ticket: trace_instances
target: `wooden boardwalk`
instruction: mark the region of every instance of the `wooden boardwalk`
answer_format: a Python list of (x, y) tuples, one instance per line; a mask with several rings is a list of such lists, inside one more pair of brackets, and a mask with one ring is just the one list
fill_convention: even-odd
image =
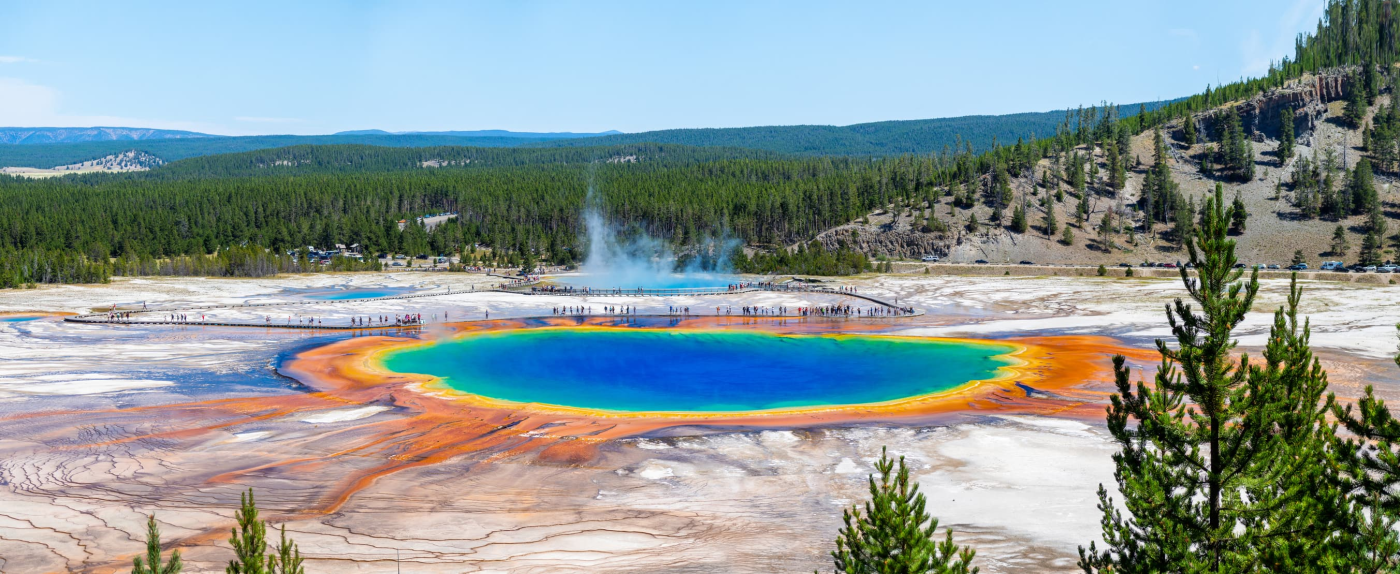
[[(510, 287), (418, 293), (359, 299), (294, 301), (131, 310), (115, 312), (119, 314), (129, 314), (134, 318), (112, 318), (110, 312), (94, 313), (64, 317), (65, 322), (92, 324), (262, 328), (332, 331), (397, 330), (415, 330), (424, 327), (421, 323), (398, 324), (340, 325), (279, 323), (275, 321), (251, 322), (158, 319), (135, 319), (139, 315), (194, 315), (199, 311), (373, 302), (444, 296), (446, 295), (496, 292), (523, 295), (549, 295), (585, 298), (600, 297), (666, 297), (732, 295), (756, 292), (807, 293), (827, 294), (862, 299), (901, 313), (886, 315), (819, 315), (815, 314), (747, 315), (717, 315), (723, 317), (767, 319), (814, 318), (895, 319), (916, 317), (924, 314), (924, 310), (900, 307), (888, 301), (872, 296), (825, 287), (794, 289), (776, 285), (747, 286), (742, 288), (638, 289), (629, 290), (613, 289), (565, 292), (535, 291), (526, 289), (540, 283), (536, 281)], [(636, 315), (592, 314), (576, 314), (537, 316), (523, 318), (580, 317), (691, 318), (712, 315), (690, 314), (640, 314)]]

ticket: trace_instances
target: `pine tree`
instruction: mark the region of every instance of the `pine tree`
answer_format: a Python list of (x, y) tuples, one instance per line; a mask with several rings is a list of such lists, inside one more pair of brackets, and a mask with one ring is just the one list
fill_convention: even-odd
[[(1400, 419), (1395, 418), (1383, 400), (1376, 398), (1373, 387), (1367, 384), (1355, 412), (1352, 405), (1334, 404), (1333, 415), (1356, 437), (1340, 441), (1345, 460), (1358, 460), (1358, 469), (1346, 477), (1345, 486), (1353, 496), (1354, 508), (1364, 510), (1365, 518), (1353, 519), (1356, 550), (1352, 557), (1353, 572), (1393, 572), (1400, 564), (1400, 536), (1395, 528), (1400, 514), (1400, 434)], [(1400, 355), (1395, 355), (1395, 363), (1400, 366)]]
[(1253, 151), (1252, 144), (1244, 133), (1239, 115), (1236, 109), (1232, 106), (1227, 109), (1219, 152), (1220, 157), (1218, 162), (1221, 167), (1230, 172), (1238, 179), (1244, 181), (1251, 181), (1255, 176)]
[(1023, 205), (1017, 205), (1014, 210), (1011, 224), (1011, 228), (1017, 233), (1025, 234), (1029, 230), (1029, 226), (1026, 215), (1025, 209)]
[(1302, 250), (1300, 249), (1295, 251), (1290, 264), (1294, 266), (1299, 265), (1306, 264), (1306, 259)]
[(1247, 138), (1242, 138), (1241, 163), (1238, 170), (1238, 174), (1240, 179), (1246, 182), (1252, 181), (1256, 175), (1255, 157), (1253, 149), (1253, 144), (1251, 140)]
[(517, 251), (521, 254), (520, 276), (526, 276), (534, 273), (538, 265), (536, 258), (532, 251), (527, 248), (523, 248)]
[[(1229, 211), (1230, 225), (1230, 233), (1234, 235), (1240, 235), (1245, 232), (1248, 213), (1238, 188)], [(1221, 187), (1218, 183), (1216, 187)]]
[(1075, 242), (1075, 238), (1072, 229), (1068, 224), (1063, 229), (1061, 240), (1061, 243), (1067, 246), (1072, 246)]
[(269, 560), (269, 574), (306, 574), (302, 565), (303, 559), (295, 543), (287, 538), (285, 523), (280, 528), (280, 538)]
[(1371, 231), (1364, 236), (1358, 256), (1358, 262), (1362, 265), (1377, 265), (1381, 264), (1381, 252), (1383, 247), (1383, 243), (1380, 235)]
[(1044, 226), (1047, 237), (1054, 237), (1059, 231), (1059, 226), (1055, 212), (1056, 210), (1054, 204), (1050, 203), (1046, 208), (1046, 212), (1044, 218)]
[(1348, 190), (1351, 196), (1350, 211), (1355, 214), (1367, 213), (1379, 208), (1379, 197), (1375, 187), (1372, 166), (1370, 160), (1364, 157), (1359, 160), (1348, 181)]
[(258, 513), (251, 488), (241, 495), (241, 507), (235, 514), (237, 525), (232, 531), (230, 542), (235, 553), (235, 559), (230, 561), (225, 574), (267, 574), (266, 538), (266, 524), (258, 519)]
[(1105, 253), (1111, 252), (1113, 244), (1112, 239), (1114, 228), (1113, 212), (1110, 210), (1105, 213), (1097, 229), (1101, 246)]
[(1072, 154), (1070, 162), (1067, 166), (1067, 178), (1072, 189), (1081, 195), (1086, 188), (1086, 176), (1084, 166), (1084, 160), (1077, 151)]
[(1364, 95), (1367, 105), (1373, 105), (1380, 89), (1380, 79), (1375, 66), (1369, 62), (1362, 63), (1362, 84), (1364, 91)]
[(1145, 214), (1145, 232), (1151, 237), (1155, 223), (1169, 221), (1173, 207), (1180, 199), (1179, 185), (1173, 180), (1170, 169), (1168, 152), (1161, 130), (1157, 128), (1154, 132), (1154, 163), (1145, 176), (1139, 200), (1139, 206)]
[(1360, 128), (1367, 111), (1367, 106), (1364, 88), (1359, 78), (1354, 74), (1348, 78), (1348, 92), (1343, 117), (1349, 126), (1355, 129)]
[(948, 531), (940, 544), (934, 539), (939, 521), (927, 512), (925, 496), (919, 492), (917, 482), (911, 482), (908, 469), (902, 456), (898, 461), (898, 470), (886, 450), (882, 449), (881, 459), (875, 465), (880, 477), (869, 475), (869, 489), (871, 497), (863, 509), (855, 506), (845, 512), (843, 518), (845, 526), (840, 530), (836, 541), (837, 549), (831, 553), (837, 574), (975, 574), (979, 569), (971, 566), (976, 551), (969, 547), (960, 547), (953, 542), (953, 532)]
[(1280, 142), (1277, 152), (1280, 167), (1284, 166), (1292, 157), (1294, 153), (1296, 143), (1294, 131), (1294, 111), (1290, 108), (1286, 107), (1280, 111), (1279, 117), (1280, 125)]
[(176, 550), (172, 552), (169, 562), (162, 565), (159, 528), (153, 515), (148, 516), (147, 524), (146, 559), (144, 563), (141, 557), (134, 558), (134, 565), (131, 574), (179, 574), (183, 568), (180, 552)]
[(1176, 208), (1173, 213), (1173, 224), (1172, 235), (1175, 241), (1178, 246), (1186, 246), (1194, 232), (1194, 226), (1193, 215), (1195, 210), (1194, 203), (1190, 201), (1184, 202), (1178, 201)]
[(1184, 129), (1184, 142), (1188, 147), (1193, 146), (1197, 143), (1197, 131), (1193, 115), (1189, 115), (1183, 119)]
[(1118, 146), (1116, 142), (1110, 142), (1107, 153), (1109, 177), (1108, 187), (1116, 192), (1122, 190), (1126, 180), (1126, 173)]
[(1387, 220), (1383, 212), (1377, 204), (1368, 214), (1366, 228), (1368, 233), (1377, 235), (1378, 237), (1382, 237), (1386, 234), (1388, 227)]
[(1108, 409), (1108, 427), (1121, 449), (1115, 456), (1115, 479), (1122, 497), (1121, 509), (1101, 485), (1099, 493), (1105, 549), (1080, 547), (1081, 567), (1089, 573), (1294, 571), (1333, 561), (1347, 541), (1334, 504), (1341, 499), (1331, 448), (1336, 438), (1327, 420), (1326, 376), (1308, 348), (1308, 327), (1299, 323), (1296, 313), (1301, 293), (1294, 283), (1287, 305), (1275, 314), (1262, 365), (1246, 356), (1233, 357), (1232, 331), (1250, 310), (1259, 287), (1257, 268), (1246, 282), (1236, 265), (1235, 242), (1227, 237), (1228, 220), (1221, 191), (1205, 204), (1205, 219), (1187, 248), (1197, 277), (1185, 268), (1180, 272), (1189, 296), (1200, 305), (1200, 313), (1179, 299), (1167, 309), (1177, 348), (1160, 339), (1156, 344), (1162, 359), (1153, 385), (1141, 380), (1134, 388), (1123, 356), (1114, 357), (1117, 390)]
[(1349, 243), (1346, 236), (1346, 232), (1343, 226), (1339, 224), (1335, 227), (1330, 249), (1330, 254), (1334, 256), (1345, 256), (1349, 249)]

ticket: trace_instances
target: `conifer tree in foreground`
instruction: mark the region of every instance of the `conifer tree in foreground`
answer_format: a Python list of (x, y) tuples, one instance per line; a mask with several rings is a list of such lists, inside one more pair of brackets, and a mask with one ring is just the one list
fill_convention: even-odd
[[(1359, 462), (1359, 470), (1347, 477), (1347, 489), (1357, 500), (1357, 506), (1366, 512), (1355, 522), (1355, 550), (1353, 557), (1357, 571), (1375, 572), (1400, 570), (1400, 537), (1395, 528), (1400, 519), (1400, 450), (1400, 420), (1394, 417), (1384, 401), (1375, 397), (1373, 387), (1368, 384), (1353, 413), (1353, 405), (1334, 405), (1333, 413), (1357, 438), (1344, 440), (1343, 447), (1345, 452)], [(1400, 367), (1400, 354), (1394, 360)]]
[(183, 568), (180, 552), (176, 550), (172, 552), (169, 562), (162, 565), (159, 528), (153, 514), (147, 517), (147, 550), (146, 559), (144, 563), (141, 557), (134, 558), (132, 574), (179, 574)]
[(241, 506), (235, 515), (237, 523), (229, 540), (235, 553), (235, 559), (231, 560), (226, 570), (226, 574), (305, 574), (302, 557), (296, 544), (287, 537), (285, 524), (281, 528), (280, 538), (272, 552), (267, 552), (268, 546), (266, 536), (267, 523), (258, 519), (258, 514), (252, 489), (241, 495)]
[(269, 559), (270, 574), (306, 574), (302, 565), (303, 560), (295, 543), (287, 538), (285, 523), (280, 528), (280, 539)]
[(1335, 428), (1327, 423), (1326, 375), (1308, 348), (1308, 326), (1299, 324), (1296, 312), (1301, 293), (1294, 284), (1286, 307), (1277, 311), (1261, 364), (1231, 353), (1236, 344), (1230, 334), (1250, 310), (1259, 286), (1256, 268), (1246, 282), (1235, 265), (1235, 242), (1227, 238), (1229, 221), (1221, 189), (1206, 203), (1203, 219), (1187, 246), (1197, 278), (1183, 268), (1182, 280), (1200, 311), (1179, 299), (1167, 309), (1177, 348), (1160, 339), (1157, 344), (1162, 360), (1154, 382), (1131, 385), (1123, 356), (1114, 357), (1117, 388), (1108, 410), (1108, 429), (1121, 446), (1114, 458), (1121, 508), (1100, 485), (1104, 549), (1080, 547), (1080, 567), (1090, 573), (1298, 571), (1336, 562), (1349, 540), (1344, 532), (1345, 496), (1340, 492), (1335, 451)]
[(241, 508), (235, 514), (237, 525), (233, 530), (229, 541), (235, 552), (235, 559), (231, 560), (226, 570), (226, 574), (267, 574), (266, 538), (266, 524), (258, 519), (258, 513), (251, 488), (241, 496)]
[(939, 522), (925, 511), (926, 499), (911, 480), (903, 458), (899, 458), (897, 471), (894, 462), (883, 449), (881, 459), (875, 465), (880, 476), (869, 475), (869, 488), (871, 495), (863, 510), (854, 506), (844, 514), (845, 527), (841, 529), (837, 539), (837, 549), (831, 553), (837, 574), (976, 574), (978, 569), (970, 565), (976, 551), (969, 547), (958, 547), (953, 541), (953, 534), (949, 530), (941, 544), (933, 539)]

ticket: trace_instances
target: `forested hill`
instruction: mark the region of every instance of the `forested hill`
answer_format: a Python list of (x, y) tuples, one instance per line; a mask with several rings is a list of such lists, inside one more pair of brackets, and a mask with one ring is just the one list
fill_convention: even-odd
[(782, 155), (761, 150), (713, 147), (703, 148), (671, 144), (644, 144), (559, 148), (520, 148), (445, 146), (399, 148), (352, 144), (338, 145), (303, 145), (230, 154), (213, 155), (180, 160), (149, 171), (124, 174), (93, 174), (73, 177), (89, 183), (113, 179), (163, 180), (209, 177), (251, 177), (338, 173), (415, 171), (473, 168), (535, 166), (563, 164), (612, 164), (645, 163), (651, 166), (670, 166), (730, 159), (775, 159)]
[[(989, 116), (985, 115), (921, 120), (888, 121), (840, 126), (811, 125), (726, 128), (676, 129), (578, 139), (555, 140), (525, 144), (531, 147), (591, 146), (649, 142), (682, 144), (694, 146), (725, 146), (768, 150), (786, 154), (880, 156), (938, 153), (969, 145), (979, 152), (991, 148), (994, 142), (1004, 145), (1023, 139), (1052, 137), (1064, 127), (1072, 131), (1078, 129), (1084, 109)], [(1169, 103), (1165, 101), (1120, 106), (1120, 117), (1129, 117), (1142, 110), (1153, 111)], [(1096, 117), (1101, 110), (1094, 108)], [(1097, 118), (1087, 120), (1091, 125)]]
[[(1022, 138), (1054, 136), (1061, 129), (1077, 130), (1083, 122), (1096, 123), (1086, 113), (1102, 116), (1102, 109), (1092, 108), (1078, 110), (869, 123), (846, 126), (771, 126), (736, 128), (683, 129), (560, 139), (560, 134), (511, 133), (507, 135), (487, 135), (493, 131), (389, 134), (375, 129), (320, 136), (295, 136), (287, 135), (61, 143), (45, 145), (0, 145), (0, 167), (46, 168), (83, 162), (135, 149), (169, 162), (187, 158), (302, 145), (358, 144), (389, 147), (473, 146), (477, 147), (593, 147), (653, 143), (742, 148), (800, 155), (892, 156), (909, 153), (920, 154), (965, 150), (968, 145), (978, 151), (988, 150), (994, 141), (1008, 145)], [(1151, 111), (1160, 108), (1164, 102), (1122, 106), (1123, 118), (1144, 109)]]
[(471, 137), (407, 134), (401, 135), (352, 134), (348, 135), (306, 136), (285, 135), (148, 140), (136, 141), (109, 141), (39, 145), (0, 145), (0, 167), (23, 167), (46, 168), (77, 163), (116, 154), (133, 149), (151, 154), (167, 162), (188, 158), (301, 145), (357, 144), (390, 147), (464, 146), (487, 147), (510, 147), (537, 140), (520, 137)]

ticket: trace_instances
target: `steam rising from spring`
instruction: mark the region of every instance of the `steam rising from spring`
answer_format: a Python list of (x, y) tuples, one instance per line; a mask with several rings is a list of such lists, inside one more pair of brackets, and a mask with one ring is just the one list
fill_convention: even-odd
[(730, 275), (733, 271), (729, 256), (741, 243), (732, 237), (705, 237), (694, 243), (682, 247), (683, 253), (679, 258), (667, 242), (650, 236), (636, 225), (622, 229), (606, 219), (590, 185), (583, 217), (587, 239), (587, 255), (581, 267), (582, 276), (570, 279), (570, 283), (594, 288), (653, 289), (724, 286), (735, 281)]

